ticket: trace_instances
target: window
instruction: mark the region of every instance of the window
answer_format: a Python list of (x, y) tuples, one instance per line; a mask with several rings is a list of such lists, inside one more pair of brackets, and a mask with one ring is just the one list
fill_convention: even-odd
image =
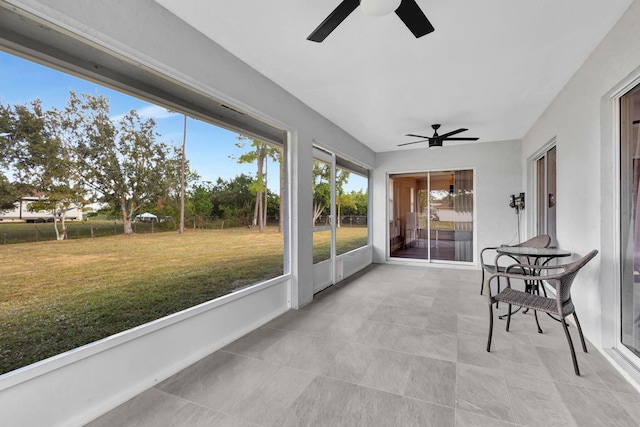
[[(179, 98), (161, 106), (0, 52), (0, 184), (1, 192), (0, 282), (0, 374), (282, 275), (285, 271), (284, 194), (285, 147), (282, 135), (258, 122), (244, 131), (219, 127), (191, 102), (194, 109), (180, 108)], [(183, 151), (185, 155), (185, 185), (181, 185)], [(177, 233), (184, 216), (184, 233)], [(184, 187), (184, 211), (180, 201)]]
[(338, 157), (336, 171), (336, 194), (337, 216), (336, 244), (337, 256), (348, 252), (367, 245), (368, 241), (368, 175), (367, 171)]

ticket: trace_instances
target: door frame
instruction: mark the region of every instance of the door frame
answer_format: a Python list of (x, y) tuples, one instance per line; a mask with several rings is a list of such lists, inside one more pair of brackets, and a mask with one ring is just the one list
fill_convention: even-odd
[[(478, 222), (477, 183), (477, 171), (476, 167), (457, 167), (451, 168), (401, 171), (389, 172), (385, 173), (386, 208), (385, 247), (385, 258), (387, 263), (400, 264), (411, 264), (447, 266), (476, 266), (478, 262), (478, 234), (477, 226)], [(411, 175), (426, 174), (427, 180), (427, 192), (430, 193), (431, 189), (431, 174), (434, 173), (464, 171), (472, 171), (473, 177), (473, 192), (474, 196), (473, 209), (473, 228), (472, 235), (473, 240), (472, 251), (473, 257), (472, 261), (459, 261), (451, 260), (431, 259), (431, 241), (430, 230), (427, 234), (426, 242), (428, 257), (427, 259), (391, 257), (390, 242), (391, 234), (390, 230), (391, 224), (391, 211), (395, 206), (392, 207), (390, 201), (394, 200), (394, 205), (397, 201), (394, 194), (392, 199), (389, 193), (393, 192), (389, 187), (389, 183), (393, 175)], [(427, 216), (427, 225), (429, 231), (431, 228), (431, 219)], [(418, 196), (416, 193), (416, 205)]]
[[(548, 202), (548, 163), (549, 158), (548, 154), (551, 150), (556, 149), (556, 166), (554, 167), (555, 183), (555, 193), (557, 196), (557, 148), (556, 137), (554, 137), (533, 155), (529, 159), (533, 176), (531, 182), (532, 187), (530, 193), (531, 194), (530, 201), (533, 223), (531, 230), (533, 235), (542, 234), (549, 234), (548, 225), (548, 215), (549, 211)], [(545, 160), (544, 192), (545, 196), (541, 202), (538, 196), (540, 191), (539, 184), (539, 178), (538, 161), (544, 158)], [(551, 246), (557, 246), (557, 226), (552, 236)], [(545, 210), (542, 217), (538, 214), (541, 208)], [(539, 230), (541, 225), (543, 225), (543, 230)], [(542, 202), (545, 206), (539, 206)]]

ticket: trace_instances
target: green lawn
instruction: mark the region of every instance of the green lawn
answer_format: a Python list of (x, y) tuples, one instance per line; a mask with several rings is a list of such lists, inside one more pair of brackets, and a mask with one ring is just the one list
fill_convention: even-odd
[[(235, 289), (281, 275), (283, 270), (283, 236), (270, 227), (264, 234), (244, 228), (234, 229), (193, 231), (180, 235), (174, 232), (31, 243), (0, 245), (0, 373), (4, 373), (71, 349), (229, 293)], [(361, 242), (367, 228), (353, 227), (345, 239)]]

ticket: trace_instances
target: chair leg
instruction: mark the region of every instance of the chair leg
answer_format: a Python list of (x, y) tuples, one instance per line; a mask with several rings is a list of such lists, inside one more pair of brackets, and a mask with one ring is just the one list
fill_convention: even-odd
[(581, 328), (578, 318), (574, 310), (573, 316), (579, 333), (579, 334), (584, 352), (587, 353), (587, 349), (583, 334)]
[(534, 315), (536, 322), (538, 330), (538, 333), (543, 333), (543, 331), (540, 326), (539, 324), (538, 315), (537, 317), (537, 312), (538, 311), (534, 310)]
[(486, 348), (487, 352), (490, 352), (491, 343), (492, 339), (493, 325), (493, 308), (492, 304), (489, 304), (489, 311), (490, 317), (489, 332), (488, 337), (487, 346)]
[(576, 356), (575, 351), (570, 334), (568, 330), (567, 324), (565, 319), (563, 318), (562, 317), (561, 321), (564, 330), (568, 341), (571, 353), (575, 374), (578, 376), (580, 376), (577, 359)]
[(485, 271), (483, 267), (482, 272), (482, 281), (480, 295), (484, 294), (483, 293), (485, 281)]
[(508, 304), (508, 311), (507, 316), (506, 329), (505, 329), (508, 333), (510, 326), (511, 317), (512, 305), (510, 304)]

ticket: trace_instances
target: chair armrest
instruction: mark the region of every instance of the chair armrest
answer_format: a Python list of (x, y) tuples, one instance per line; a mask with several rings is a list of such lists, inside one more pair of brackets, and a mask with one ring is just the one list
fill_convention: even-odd
[[(510, 279), (515, 279), (528, 281), (535, 280), (552, 280), (562, 278), (566, 276), (564, 272), (553, 274), (541, 276), (533, 276), (525, 274), (508, 273), (497, 273), (492, 275), (489, 279), (489, 281), (496, 277), (502, 277), (507, 278), (508, 284)], [(536, 266), (532, 266), (525, 264), (520, 264), (518, 265), (513, 265), (508, 267), (520, 266), (525, 267), (533, 267), (537, 268)]]
[(509, 267), (514, 266), (516, 266), (530, 269), (543, 270), (564, 269), (570, 265), (572, 264), (552, 265), (536, 265), (521, 263), (516, 263), (518, 264), (513, 264)]
[[(508, 268), (515, 264), (520, 264), (521, 262), (522, 261), (512, 255), (508, 254), (498, 254), (495, 259), (494, 264), (497, 267), (498, 267), (499, 262), (498, 262), (500, 258), (504, 257), (509, 258), (513, 260), (513, 264), (506, 265), (505, 268)], [(496, 269), (497, 272), (497, 268)]]
[(491, 284), (494, 279), (502, 277), (506, 278), (506, 287), (510, 289), (511, 285), (510, 281), (513, 277), (513, 279), (525, 280), (529, 280), (530, 276), (510, 273), (497, 273), (490, 276), (487, 281), (487, 290), (488, 302), (490, 305), (494, 303), (493, 297), (491, 289)]
[(481, 265), (484, 266), (485, 264), (484, 260), (483, 259), (483, 255), (485, 251), (491, 250), (495, 250), (498, 248), (496, 247), (486, 247), (482, 249), (480, 253), (480, 257)]

